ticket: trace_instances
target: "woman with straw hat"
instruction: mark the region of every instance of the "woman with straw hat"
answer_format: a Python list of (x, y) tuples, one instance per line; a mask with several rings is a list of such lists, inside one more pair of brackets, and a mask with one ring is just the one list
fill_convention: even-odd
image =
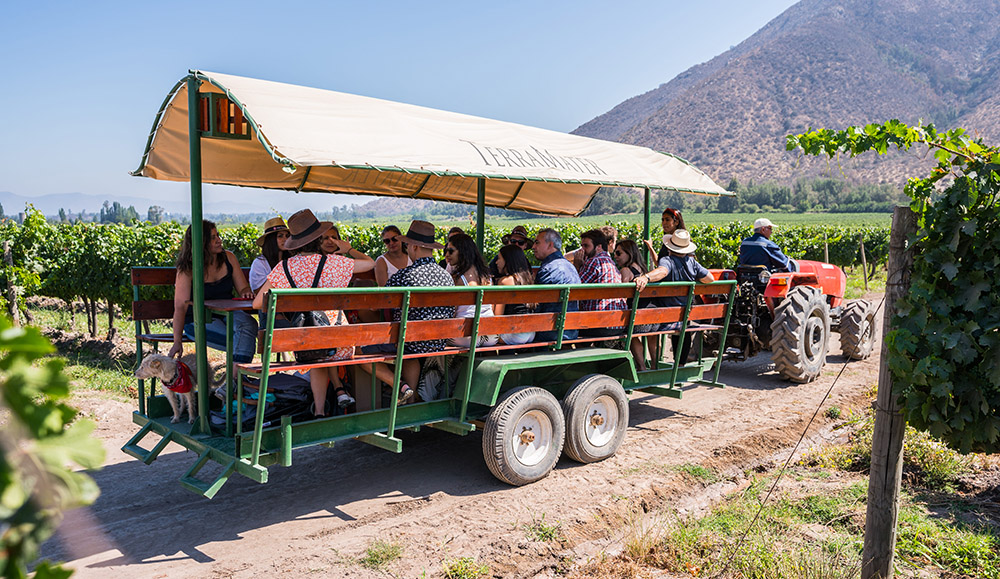
[[(373, 270), (374, 262), (370, 257), (354, 248), (346, 241), (336, 240), (339, 250), (336, 254), (322, 255), (322, 235), (334, 225), (330, 222), (320, 222), (308, 208), (291, 215), (287, 226), (289, 235), (284, 248), (292, 255), (281, 261), (270, 273), (254, 299), (254, 307), (262, 310), (269, 289), (283, 289), (292, 287), (305, 288), (311, 287), (319, 272), (318, 287), (325, 288), (347, 287), (354, 274)], [(314, 416), (321, 417), (326, 415), (326, 395), (330, 382), (334, 384), (338, 404), (344, 408), (355, 401), (344, 388), (334, 367), (326, 368), (315, 368), (310, 371), (310, 383), (314, 400)], [(345, 322), (342, 312), (327, 310), (326, 314), (332, 325), (340, 325)], [(353, 356), (353, 348), (342, 348), (330, 353), (332, 359), (345, 359)]]
[(281, 217), (275, 217), (266, 221), (264, 227), (264, 233), (258, 238), (256, 243), (261, 249), (261, 254), (252, 262), (249, 275), (249, 282), (252, 290), (256, 293), (266, 280), (267, 276), (280, 261), (288, 257), (285, 247), (285, 243), (289, 236), (288, 228)]

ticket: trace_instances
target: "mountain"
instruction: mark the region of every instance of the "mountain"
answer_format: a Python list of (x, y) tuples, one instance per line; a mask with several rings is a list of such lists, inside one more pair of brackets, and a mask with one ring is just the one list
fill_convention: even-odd
[(577, 134), (651, 147), (686, 158), (724, 185), (729, 179), (790, 182), (800, 177), (830, 174), (855, 181), (900, 183), (915, 171), (926, 170), (933, 163), (921, 152), (890, 155), (882, 159), (870, 154), (853, 160), (800, 159), (797, 153), (785, 152), (784, 136), (811, 128), (838, 128), (897, 118), (907, 123), (933, 122), (940, 128), (962, 127), (992, 143), (1000, 142), (1000, 5), (996, 0), (968, 0), (960, 5), (943, 0), (801, 0), (737, 46), (707, 62), (693, 67), (657, 88), (627, 100), (572, 132)]

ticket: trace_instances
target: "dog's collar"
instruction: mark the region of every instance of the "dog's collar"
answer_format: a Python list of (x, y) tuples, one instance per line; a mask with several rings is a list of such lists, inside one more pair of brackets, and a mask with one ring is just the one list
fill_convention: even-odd
[(175, 368), (175, 372), (172, 378), (168, 381), (163, 381), (163, 384), (169, 387), (175, 385), (178, 381), (181, 375), (181, 373), (179, 365), (179, 361)]

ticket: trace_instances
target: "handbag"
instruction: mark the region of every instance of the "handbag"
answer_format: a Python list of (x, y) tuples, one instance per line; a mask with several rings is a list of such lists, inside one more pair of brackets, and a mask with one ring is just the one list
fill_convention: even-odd
[[(313, 310), (315, 311), (288, 312), (284, 314), (292, 327), (311, 327), (330, 326), (330, 320), (324, 311)], [(316, 349), (297, 351), (293, 352), (296, 362), (307, 363), (327, 358), (329, 354), (329, 349)], [(323, 255), (319, 262), (311, 287), (317, 288), (327, 256)], [(291, 288), (297, 288), (288, 267), (287, 260), (283, 260), (282, 265)]]

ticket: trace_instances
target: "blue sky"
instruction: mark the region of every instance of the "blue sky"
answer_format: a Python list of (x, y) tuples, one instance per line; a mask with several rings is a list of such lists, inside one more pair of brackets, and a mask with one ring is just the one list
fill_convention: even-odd
[[(187, 185), (131, 177), (126, 174), (137, 166), (157, 107), (173, 84), (193, 68), (343, 91), (569, 132), (629, 97), (648, 91), (737, 44), (796, 2), (791, 0), (677, 2), (673, 0), (449, 2), (197, 2), (40, 2), (6, 2), (0, 22), (0, 66), (5, 82), (0, 94), (0, 190), (28, 196), (75, 192), (112, 199), (119, 195), (158, 199), (188, 196)], [(312, 194), (292, 203), (320, 210), (360, 198)], [(205, 201), (244, 198), (248, 190), (209, 186)], [(254, 190), (252, 194), (286, 204), (288, 195)]]

